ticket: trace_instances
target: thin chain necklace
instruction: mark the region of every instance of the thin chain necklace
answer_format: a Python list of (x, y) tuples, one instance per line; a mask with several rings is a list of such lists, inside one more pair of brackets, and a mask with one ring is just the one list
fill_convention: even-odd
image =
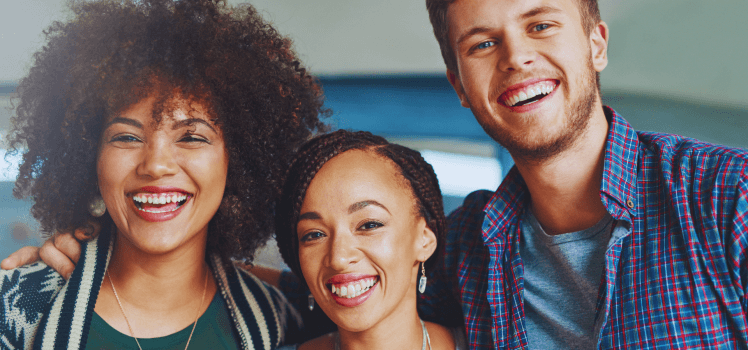
[[(115, 288), (108, 270), (106, 273), (116, 299), (127, 324), (131, 335), (135, 340), (137, 344), (139, 349), (142, 350), (142, 348), (138, 340), (135, 336), (129, 321), (126, 315), (122, 304), (118, 296), (117, 292)], [(200, 305), (197, 311), (197, 314), (190, 334), (186, 345), (184, 350), (187, 350), (196, 326), (204, 300), (207, 289), (208, 274), (206, 268), (205, 277), (204, 288), (202, 296)]]
[[(426, 350), (427, 344), (429, 350), (432, 350), (430, 339), (427, 329), (423, 321), (419, 319), (420, 322), (422, 327), (422, 331), (423, 339), (422, 346), (421, 350)], [(335, 332), (335, 340), (334, 344), (335, 346), (335, 350), (341, 350), (341, 343), (340, 336), (339, 332)]]

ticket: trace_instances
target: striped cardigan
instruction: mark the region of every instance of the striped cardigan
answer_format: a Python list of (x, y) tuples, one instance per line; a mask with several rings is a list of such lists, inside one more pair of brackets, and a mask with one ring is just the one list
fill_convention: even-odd
[[(11, 270), (0, 270), (0, 349), (84, 349), (96, 301), (113, 248), (113, 240), (108, 232), (103, 232), (96, 239), (84, 244), (82, 254), (74, 271), (67, 282), (54, 270), (41, 262)], [(209, 260), (220, 292), (225, 301), (243, 349), (271, 350), (278, 346), (286, 333), (299, 326), (295, 311), (278, 290), (264, 283), (244, 270), (233, 266), (226, 267), (219, 257), (214, 255)]]

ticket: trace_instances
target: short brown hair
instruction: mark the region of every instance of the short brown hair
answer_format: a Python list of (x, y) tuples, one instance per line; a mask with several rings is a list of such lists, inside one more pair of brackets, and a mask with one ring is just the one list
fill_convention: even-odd
[[(449, 42), (448, 34), (447, 13), (449, 6), (457, 0), (426, 0), (426, 6), (428, 11), (434, 34), (439, 44), (442, 56), (448, 69), (457, 74), (457, 65), (455, 53)], [(597, 0), (577, 0), (583, 22), (582, 24), (586, 34), (589, 35), (594, 27), (601, 19)]]

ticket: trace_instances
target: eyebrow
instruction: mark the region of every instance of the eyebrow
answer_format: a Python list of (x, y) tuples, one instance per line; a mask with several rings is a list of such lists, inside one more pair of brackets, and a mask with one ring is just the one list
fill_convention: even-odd
[[(531, 9), (518, 17), (522, 20), (526, 20), (535, 16), (543, 14), (560, 13), (564, 11), (556, 7), (548, 5), (543, 5)], [(469, 30), (461, 35), (456, 42), (458, 45), (472, 36), (477, 34), (484, 33), (495, 29), (491, 27), (480, 26), (478, 27), (474, 27)]]
[(542, 5), (544, 6), (539, 6), (532, 9), (524, 13), (520, 17), (520, 19), (525, 20), (538, 15), (545, 14), (560, 13), (564, 11), (556, 7), (548, 5)]
[(105, 129), (114, 124), (115, 124), (119, 123), (133, 126), (142, 129), (143, 125), (139, 122), (133, 119), (126, 118), (120, 117), (115, 117), (104, 126), (104, 130)]
[(206, 120), (198, 118), (187, 118), (189, 119), (180, 120), (174, 123), (173, 127), (171, 128), (174, 130), (187, 126), (191, 126), (197, 123), (202, 124), (210, 128), (212, 131), (217, 133), (216, 129), (211, 125)]
[(388, 209), (385, 206), (378, 202), (374, 200), (364, 200), (366, 201), (361, 201), (353, 204), (349, 206), (348, 210), (348, 214), (351, 214), (366, 207), (370, 205), (374, 205), (379, 207), (390, 213)]
[[(374, 200), (367, 200), (363, 201), (357, 202), (349, 206), (348, 210), (348, 214), (351, 214), (366, 207), (370, 205), (374, 205), (379, 207), (390, 213), (386, 207), (380, 203)], [(299, 215), (298, 221), (305, 220), (318, 220), (322, 217), (316, 212), (307, 212)]]

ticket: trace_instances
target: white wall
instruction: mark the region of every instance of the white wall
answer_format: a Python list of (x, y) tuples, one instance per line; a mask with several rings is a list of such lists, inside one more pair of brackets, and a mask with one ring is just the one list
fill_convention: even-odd
[[(748, 80), (748, 64), (742, 63), (748, 55), (748, 32), (742, 26), (748, 7), (748, 0), (701, 1), (697, 0), (599, 0), (602, 15), (610, 27), (610, 63), (602, 76), (603, 88), (610, 90), (636, 91), (713, 104), (727, 104), (747, 108)], [(308, 66), (317, 74), (362, 74), (423, 72), (440, 74), (444, 69), (436, 42), (432, 35), (424, 0), (253, 0), (253, 4), (283, 33), (293, 38), (298, 52)], [(63, 18), (60, 13), (64, 0), (0, 0), (0, 82), (17, 80), (25, 73), (32, 53), (39, 46), (42, 29), (54, 18)]]

